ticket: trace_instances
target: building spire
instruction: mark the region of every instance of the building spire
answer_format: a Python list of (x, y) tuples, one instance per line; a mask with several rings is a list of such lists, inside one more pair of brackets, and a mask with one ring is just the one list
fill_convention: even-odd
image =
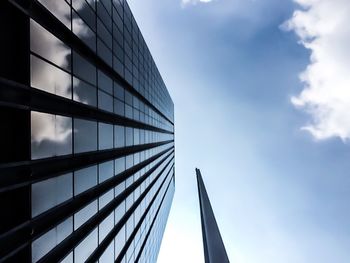
[(229, 261), (220, 233), (213, 211), (210, 202), (201, 174), (200, 170), (196, 168), (197, 181), (199, 197), (200, 208), (202, 231), (203, 243), (204, 249), (205, 263), (229, 263)]

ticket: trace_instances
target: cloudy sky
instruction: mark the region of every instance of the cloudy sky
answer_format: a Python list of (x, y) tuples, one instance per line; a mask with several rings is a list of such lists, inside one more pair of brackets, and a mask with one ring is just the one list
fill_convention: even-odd
[(176, 192), (159, 258), (160, 263), (182, 262), (203, 263), (201, 233), (194, 167), (200, 168), (211, 200), (228, 254), (231, 262), (246, 263), (348, 263), (350, 259), (350, 93), (350, 2), (345, 0), (191, 0), (128, 0), (131, 8), (175, 103), (176, 151)]

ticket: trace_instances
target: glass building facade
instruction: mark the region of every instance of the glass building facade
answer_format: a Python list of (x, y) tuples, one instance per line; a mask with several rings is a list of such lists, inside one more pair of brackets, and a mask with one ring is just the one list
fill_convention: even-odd
[(174, 153), (174, 105), (126, 1), (122, 0), (2, 0), (0, 4), (0, 123), (0, 262), (156, 262), (175, 188)]

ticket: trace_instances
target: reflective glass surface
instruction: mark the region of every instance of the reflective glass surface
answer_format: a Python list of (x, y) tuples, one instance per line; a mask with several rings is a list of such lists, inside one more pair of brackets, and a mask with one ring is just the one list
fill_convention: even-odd
[(74, 195), (77, 195), (83, 192), (96, 185), (97, 185), (97, 165), (79, 170), (74, 172)]
[(117, 125), (115, 125), (114, 128), (114, 146), (115, 148), (124, 147), (125, 145), (125, 127)]
[[(35, 161), (45, 175), (42, 179), (34, 173), (35, 179), (31, 185), (31, 217), (44, 216), (46, 211), (61, 213), (62, 203), (67, 207), (76, 207), (75, 211), (70, 210), (68, 214), (50, 227), (41, 237), (35, 236), (32, 245), (33, 263), (41, 259), (47, 252), (53, 249), (74, 231), (80, 236), (70, 249), (70, 253), (62, 256), (61, 262), (84, 262), (105, 239), (108, 234), (123, 219), (124, 224), (121, 229), (115, 229), (117, 234), (110, 243), (105, 245), (98, 262), (114, 262), (124, 247), (126, 254), (118, 257), (118, 262), (129, 263), (140, 257), (140, 262), (156, 262), (160, 242), (171, 201), (171, 194), (166, 193), (166, 186), (170, 183), (170, 176), (166, 177), (173, 162), (166, 166), (172, 155), (156, 168), (165, 154), (155, 160), (149, 161), (155, 155), (174, 146), (173, 143), (150, 148), (151, 144), (173, 140), (173, 103), (126, 1), (122, 0), (38, 0), (46, 9), (39, 10), (52, 14), (51, 19), (68, 27), (62, 32), (56, 31), (60, 24), (41, 25), (46, 19), (30, 20), (30, 78), (31, 92), (42, 95), (52, 98), (53, 105), (46, 105), (42, 111), (56, 113), (31, 112), (31, 159), (55, 158), (63, 164), (62, 172), (53, 159)], [(81, 233), (83, 225), (88, 222), (93, 232)], [(133, 206), (144, 192), (146, 196), (138, 206)], [(44, 168), (45, 163), (52, 164), (52, 169)], [(165, 203), (160, 203), (164, 194), (167, 195)], [(142, 224), (138, 225), (143, 215), (145, 217)], [(165, 178), (166, 182), (160, 187)], [(136, 186), (136, 181), (141, 184)]]
[(99, 164), (99, 183), (100, 183), (114, 176), (114, 163), (113, 161), (110, 161), (106, 162)]
[(87, 83), (87, 82), (81, 80), (75, 77), (73, 77), (73, 99), (78, 102), (96, 107), (97, 103), (97, 92), (96, 87)]
[(94, 66), (84, 58), (82, 56), (75, 52), (73, 52), (73, 73), (80, 78), (94, 85), (96, 85), (96, 67)]
[(109, 124), (101, 123), (99, 123), (99, 150), (109, 149), (113, 148), (113, 125)]
[(61, 155), (72, 154), (72, 118), (62, 116), (32, 111), (31, 114), (31, 151), (32, 159), (36, 159)]
[(88, 220), (95, 214), (97, 213), (98, 209), (98, 204), (97, 200), (95, 200), (77, 212), (74, 216), (74, 230), (78, 229), (81, 225), (82, 225)]
[(50, 61), (59, 67), (68, 71), (71, 69), (70, 64), (71, 54), (71, 50), (66, 44), (50, 33), (41, 26), (36, 22), (34, 20), (30, 20), (30, 47), (31, 51)]
[(35, 88), (43, 90), (47, 92), (51, 93), (68, 98), (71, 98), (71, 78), (69, 74), (57, 67), (35, 56), (31, 55), (31, 86)]
[(56, 16), (56, 18), (68, 28), (70, 28), (70, 23), (71, 25), (70, 18), (70, 8), (68, 4), (64, 1), (52, 0), (38, 0), (41, 4), (47, 8), (50, 12)]
[(85, 262), (85, 261), (98, 245), (98, 231), (99, 230), (95, 229), (74, 249), (74, 262), (77, 263), (81, 263)]
[(46, 254), (53, 248), (65, 239), (72, 231), (72, 217), (69, 217), (69, 218), (60, 224), (43, 235), (37, 239), (32, 243), (32, 262), (36, 262)]
[(85, 152), (90, 151), (96, 151), (97, 149), (97, 124), (96, 122), (80, 119), (74, 119), (74, 152), (77, 153)]
[(73, 197), (73, 184), (72, 173), (67, 174), (41, 181), (32, 185), (31, 197), (32, 205), (32, 218), (47, 210)]

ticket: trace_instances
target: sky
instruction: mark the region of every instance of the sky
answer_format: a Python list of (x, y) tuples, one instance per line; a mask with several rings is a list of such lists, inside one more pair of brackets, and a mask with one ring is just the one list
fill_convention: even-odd
[(162, 263), (183, 262), (204, 263), (195, 170), (200, 167), (230, 261), (241, 263), (334, 263), (348, 263), (350, 259), (350, 174), (350, 114), (350, 76), (347, 71), (350, 65), (350, 30), (349, 26), (350, 2), (345, 0), (128, 0), (129, 4), (175, 104), (176, 190), (158, 261)]

